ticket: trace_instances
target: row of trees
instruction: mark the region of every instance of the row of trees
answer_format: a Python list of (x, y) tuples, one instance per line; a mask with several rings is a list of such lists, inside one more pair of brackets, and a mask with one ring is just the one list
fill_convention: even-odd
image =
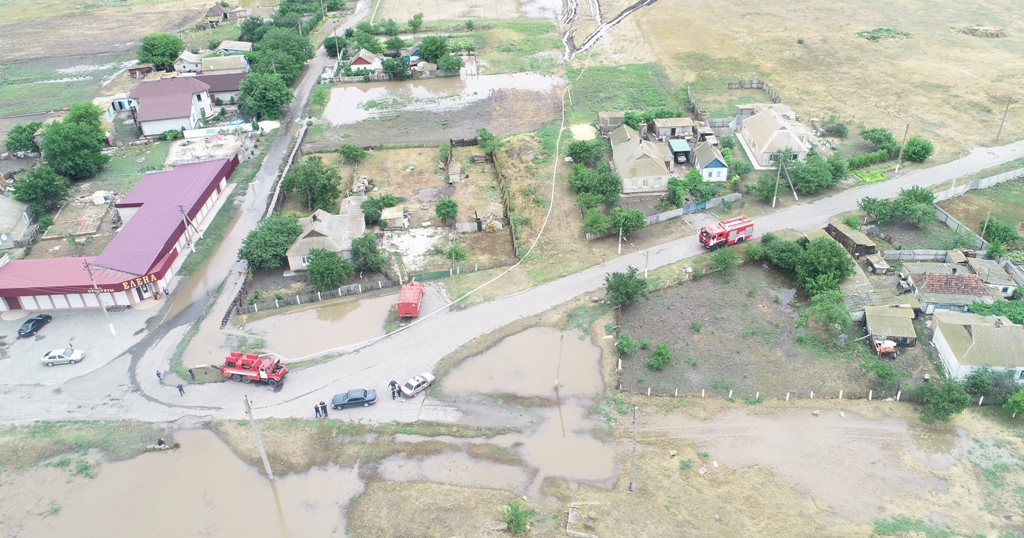
[(858, 207), (862, 210), (871, 218), (880, 222), (887, 222), (898, 219), (918, 227), (923, 227), (936, 221), (934, 206), (935, 196), (933, 192), (922, 187), (917, 186), (909, 188), (901, 189), (896, 199), (879, 199), (871, 197), (865, 197), (858, 201)]
[[(900, 151), (900, 146), (896, 141), (891, 131), (883, 128), (861, 129), (860, 136), (875, 146), (875, 151), (850, 157), (848, 163), (850, 168), (856, 169), (898, 158)], [(934, 145), (928, 140), (915, 136), (908, 139), (903, 147), (903, 158), (911, 162), (922, 162), (931, 156), (934, 152)]]

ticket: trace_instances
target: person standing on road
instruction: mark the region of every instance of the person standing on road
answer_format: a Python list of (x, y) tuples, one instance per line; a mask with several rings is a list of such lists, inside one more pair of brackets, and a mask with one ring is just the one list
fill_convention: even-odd
[(398, 392), (399, 385), (395, 380), (391, 380), (389, 384), (392, 394), (392, 399), (395, 400)]
[(192, 381), (195, 381), (196, 377), (195, 376), (194, 371), (191, 367), (190, 369), (189, 367), (188, 372)]
[(184, 396), (185, 394), (184, 387), (183, 389), (183, 384), (178, 384), (177, 386), (180, 396)]
[(319, 408), (322, 415), (322, 417), (327, 418), (328, 416), (328, 409), (326, 403), (322, 400), (319, 405)]
[(315, 418), (321, 418), (322, 415), (321, 412), (320, 404), (315, 404), (314, 407), (315, 414)]
[(157, 370), (156, 373), (156, 377), (158, 378), (158, 382), (162, 384), (162, 375), (161, 371)]

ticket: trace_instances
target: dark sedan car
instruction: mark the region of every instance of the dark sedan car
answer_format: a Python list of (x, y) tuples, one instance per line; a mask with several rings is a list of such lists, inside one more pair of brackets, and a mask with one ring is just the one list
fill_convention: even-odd
[(361, 406), (365, 407), (375, 403), (377, 399), (376, 391), (371, 389), (352, 389), (347, 392), (335, 395), (332, 400), (332, 405), (333, 409), (342, 409), (348, 407), (354, 407)]
[(31, 318), (24, 322), (20, 329), (18, 331), (18, 337), (26, 337), (35, 335), (40, 329), (51, 321), (52, 321), (52, 315), (42, 314)]

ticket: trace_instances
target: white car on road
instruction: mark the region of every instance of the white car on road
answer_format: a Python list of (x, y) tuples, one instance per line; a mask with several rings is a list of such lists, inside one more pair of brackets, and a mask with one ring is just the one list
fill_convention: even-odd
[(44, 354), (41, 360), (44, 365), (52, 367), (57, 364), (74, 364), (84, 359), (84, 351), (73, 349), (57, 349)]

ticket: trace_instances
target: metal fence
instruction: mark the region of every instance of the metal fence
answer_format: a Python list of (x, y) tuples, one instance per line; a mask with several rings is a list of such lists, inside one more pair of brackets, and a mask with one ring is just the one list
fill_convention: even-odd
[(400, 282), (392, 280), (380, 280), (374, 285), (364, 286), (357, 284), (341, 287), (337, 289), (321, 292), (316, 292), (276, 297), (270, 300), (241, 305), (236, 308), (236, 314), (244, 314), (253, 313), (265, 310), (280, 308), (288, 306), (304, 304), (357, 294), (390, 287), (398, 286)]
[(478, 263), (459, 265), (447, 270), (427, 272), (409, 276), (409, 280), (419, 282), (458, 275), (464, 273), (468, 273), (486, 270), (494, 268), (511, 266), (516, 264), (519, 260), (511, 258), (509, 259), (504, 259), (482, 264)]

